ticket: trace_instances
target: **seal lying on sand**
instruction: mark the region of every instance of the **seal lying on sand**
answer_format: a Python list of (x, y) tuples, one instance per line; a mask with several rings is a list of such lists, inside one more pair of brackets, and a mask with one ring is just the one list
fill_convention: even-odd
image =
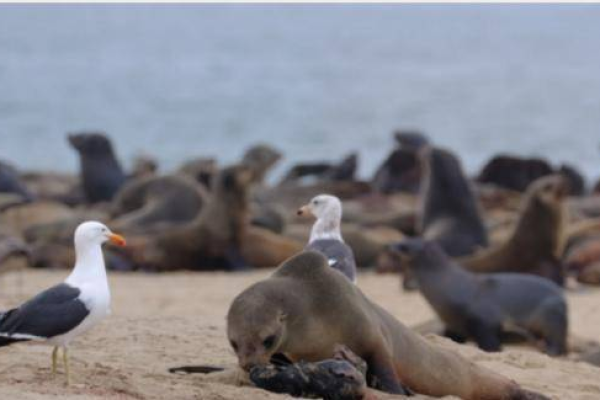
[(345, 243), (342, 237), (341, 232), (342, 205), (340, 201), (337, 197), (329, 195), (320, 195), (315, 197), (307, 204), (301, 207), (296, 214), (301, 215), (310, 215), (315, 216), (317, 220), (312, 227), (309, 241), (305, 249), (319, 252), (326, 256), (331, 267), (340, 271), (354, 283), (356, 283), (356, 263), (352, 249)]
[(304, 360), (310, 362), (332, 358), (336, 344), (344, 345), (367, 362), (369, 383), (384, 391), (392, 393), (406, 393), (403, 385), (416, 392), (434, 396), (455, 395), (467, 400), (486, 399), (541, 399), (546, 397), (523, 390), (518, 384), (487, 369), (474, 364), (453, 352), (430, 344), (425, 339), (408, 329), (382, 308), (366, 298), (362, 292), (338, 271), (330, 268), (325, 257), (319, 253), (310, 251), (301, 253), (282, 264), (272, 276), (251, 286), (234, 299), (227, 316), (227, 333), (229, 341), (237, 356), (240, 367), (249, 372), (255, 365), (266, 365), (275, 353), (281, 353), (293, 362)]
[(422, 293), (446, 325), (447, 336), (461, 342), (470, 337), (485, 351), (499, 351), (501, 347), (501, 334), (504, 327), (515, 328), (526, 331), (527, 336), (542, 339), (548, 355), (564, 355), (567, 351), (568, 313), (566, 301), (560, 287), (546, 279), (531, 275), (510, 273), (474, 274), (466, 271), (452, 261), (437, 243), (420, 239), (409, 239), (394, 246), (394, 249), (407, 258), (409, 265), (417, 280)]
[(497, 246), (481, 251), (473, 256), (460, 259), (459, 264), (474, 272), (518, 272), (536, 274), (552, 280), (560, 285), (564, 284), (564, 271), (560, 259), (563, 251), (565, 231), (563, 227), (566, 216), (566, 210), (563, 203), (563, 199), (566, 194), (566, 184), (562, 177), (555, 175), (551, 175), (535, 181), (528, 190), (515, 229), (507, 241)]
[(195, 218), (206, 201), (208, 195), (203, 186), (190, 177), (182, 175), (169, 175), (167, 176), (141, 178), (127, 182), (116, 196), (111, 205), (111, 213), (114, 218), (111, 224), (116, 229), (125, 233), (135, 232), (146, 233), (185, 223)]
[(426, 166), (425, 181), (423, 182), (422, 209), (421, 217), (419, 222), (421, 234), (424, 238), (437, 241), (448, 255), (455, 257), (471, 254), (477, 249), (487, 247), (488, 243), (487, 233), (481, 215), (480, 210), (469, 183), (462, 170), (459, 160), (449, 151), (437, 148), (429, 148), (422, 151)]
[(68, 140), (72, 147), (78, 152), (80, 157), (81, 179), (85, 195), (88, 202), (93, 203), (104, 201), (110, 201), (126, 180), (126, 176), (114, 154), (112, 145), (107, 136), (101, 133), (80, 133), (68, 135)]
[(296, 183), (303, 178), (313, 176), (318, 181), (330, 182), (333, 181), (354, 181), (356, 172), (358, 165), (358, 153), (351, 153), (342, 159), (338, 164), (334, 164), (326, 162), (316, 163), (303, 163), (295, 165), (289, 170), (279, 184), (291, 184)]

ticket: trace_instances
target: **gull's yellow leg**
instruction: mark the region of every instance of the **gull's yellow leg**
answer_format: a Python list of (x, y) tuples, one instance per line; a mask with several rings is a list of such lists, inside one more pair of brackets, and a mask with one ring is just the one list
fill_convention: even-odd
[(65, 370), (66, 378), (66, 384), (70, 386), (71, 381), (70, 376), (70, 371), (69, 358), (68, 349), (67, 347), (63, 347), (63, 361)]
[(52, 374), (56, 374), (57, 372), (57, 360), (59, 347), (55, 346), (52, 352)]

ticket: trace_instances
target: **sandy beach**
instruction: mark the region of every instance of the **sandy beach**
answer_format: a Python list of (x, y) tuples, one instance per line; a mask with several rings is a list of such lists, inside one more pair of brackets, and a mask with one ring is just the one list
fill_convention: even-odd
[[(97, 328), (74, 343), (71, 350), (74, 385), (66, 388), (63, 375), (53, 377), (50, 372), (50, 348), (42, 345), (19, 344), (0, 350), (0, 399), (238, 399), (242, 398), (263, 399), (289, 398), (248, 387), (241, 387), (215, 382), (215, 378), (198, 375), (175, 375), (167, 372), (170, 367), (195, 364), (210, 364), (233, 367), (237, 361), (227, 342), (225, 332), (225, 315), (232, 299), (247, 286), (269, 274), (269, 270), (238, 274), (214, 273), (134, 274), (110, 273), (110, 279), (113, 297), (112, 315)], [(556, 399), (592, 400), (600, 398), (600, 369), (583, 363), (550, 358), (531, 349), (509, 348), (499, 354), (486, 354), (471, 346), (459, 346), (438, 338), (430, 339), (456, 349), (471, 360), (510, 377), (529, 389), (537, 390)], [(406, 293), (399, 291), (398, 276), (364, 273), (359, 276), (359, 284), (366, 294), (383, 306), (409, 327), (433, 318), (433, 313), (419, 293)], [(64, 278), (68, 271), (26, 270), (19, 279), (18, 271), (0, 277), (0, 308), (6, 309)], [(600, 289), (579, 288), (568, 292), (571, 315), (571, 330), (580, 338), (594, 340), (600, 339)], [(16, 287), (20, 278), (24, 284), (20, 294)]]

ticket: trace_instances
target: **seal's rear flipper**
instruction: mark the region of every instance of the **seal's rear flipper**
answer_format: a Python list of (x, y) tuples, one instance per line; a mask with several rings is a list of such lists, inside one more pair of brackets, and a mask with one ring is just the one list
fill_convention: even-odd
[(186, 366), (171, 368), (170, 367), (168, 371), (171, 373), (186, 374), (200, 373), (198, 374), (208, 374), (216, 372), (220, 372), (226, 369), (222, 367), (211, 366), (207, 365), (198, 365), (196, 366)]

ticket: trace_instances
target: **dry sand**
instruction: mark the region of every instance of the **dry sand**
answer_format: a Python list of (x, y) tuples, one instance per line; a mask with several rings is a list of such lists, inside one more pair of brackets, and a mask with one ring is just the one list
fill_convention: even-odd
[[(269, 270), (242, 274), (209, 273), (143, 274), (110, 274), (113, 297), (113, 314), (97, 328), (74, 343), (71, 350), (74, 385), (66, 388), (63, 375), (53, 377), (50, 372), (50, 348), (42, 345), (19, 344), (0, 349), (0, 399), (282, 399), (287, 397), (248, 387), (240, 387), (214, 382), (214, 378), (197, 375), (174, 375), (167, 372), (170, 367), (193, 364), (235, 365), (236, 360), (227, 343), (225, 333), (225, 315), (232, 298), (247, 286), (267, 275)], [(486, 354), (472, 347), (450, 344), (440, 339), (432, 339), (456, 349), (474, 361), (512, 378), (528, 388), (542, 392), (556, 399), (600, 400), (600, 368), (567, 360), (555, 360), (534, 351), (511, 348), (499, 354)], [(362, 274), (359, 285), (370, 297), (383, 306), (407, 325), (411, 326), (432, 318), (433, 313), (418, 293), (401, 293), (396, 275)], [(600, 289), (585, 289), (568, 293), (571, 315), (571, 331), (584, 338), (600, 340)], [(21, 293), (17, 293), (18, 272), (0, 277), (0, 309), (6, 309), (64, 278), (67, 271), (27, 271), (23, 272), (23, 286)]]

